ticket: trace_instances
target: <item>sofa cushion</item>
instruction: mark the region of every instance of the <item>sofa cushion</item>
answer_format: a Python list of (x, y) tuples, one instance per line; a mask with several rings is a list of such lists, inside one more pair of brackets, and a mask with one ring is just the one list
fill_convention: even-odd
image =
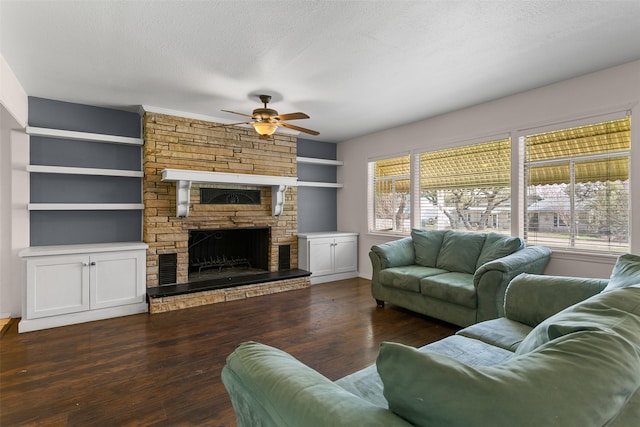
[(619, 256), (610, 276), (609, 282), (603, 292), (607, 292), (613, 290), (636, 284), (640, 284), (640, 256), (631, 254), (625, 254), (620, 256)]
[(476, 269), (488, 262), (504, 257), (524, 248), (525, 244), (521, 238), (502, 235), (497, 233), (487, 233), (486, 238), (479, 257), (476, 263)]
[(447, 272), (444, 270), (414, 265), (410, 265), (406, 266), (394, 267), (381, 270), (380, 275), (380, 282), (385, 286), (391, 287), (408, 291), (420, 292), (420, 280), (425, 277), (445, 273)]
[(433, 276), (426, 277), (420, 280), (420, 292), (424, 295), (460, 305), (471, 308), (476, 308), (476, 292), (474, 287), (472, 274), (455, 272), (445, 272), (445, 273)]
[(458, 335), (479, 340), (488, 344), (502, 348), (511, 351), (515, 351), (526, 336), (530, 333), (533, 328), (527, 325), (503, 317), (485, 321), (472, 325), (457, 332)]
[(449, 231), (445, 235), (437, 259), (436, 267), (454, 272), (459, 272), (473, 274), (476, 269), (476, 263), (482, 250), (486, 236), (483, 232), (479, 234)]
[(413, 229), (411, 233), (411, 236), (414, 243), (415, 259), (416, 264), (427, 267), (436, 267), (438, 254), (447, 230), (431, 230), (433, 231)]
[[(477, 340), (458, 335), (452, 335), (419, 348), (419, 352), (432, 352), (451, 357), (466, 364), (487, 366), (501, 363), (513, 357), (513, 352), (502, 349)], [(388, 409), (388, 403), (383, 394), (383, 385), (374, 363), (365, 368), (335, 381), (336, 384), (353, 394), (377, 406)]]
[(518, 347), (516, 354), (524, 354), (534, 350), (540, 346), (559, 337), (580, 331), (599, 330), (613, 332), (624, 337), (640, 348), (640, 301), (640, 285), (637, 285), (598, 294), (582, 302), (576, 304), (550, 317), (537, 325)]
[(416, 426), (561, 426), (565, 427), (602, 426), (617, 415), (627, 400), (640, 386), (640, 355), (636, 347), (620, 336), (602, 331), (581, 331), (543, 345), (539, 349), (524, 356), (514, 357), (499, 365), (491, 366), (471, 366), (449, 357), (433, 353), (422, 353), (413, 348), (399, 344), (383, 343), (377, 359), (377, 368), (384, 386), (384, 395), (392, 411)]

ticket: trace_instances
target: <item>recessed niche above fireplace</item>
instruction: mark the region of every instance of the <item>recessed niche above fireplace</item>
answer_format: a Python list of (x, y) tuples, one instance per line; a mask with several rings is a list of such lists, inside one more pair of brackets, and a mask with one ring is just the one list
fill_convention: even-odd
[(261, 205), (261, 194), (260, 190), (233, 189), (213, 188), (200, 188), (200, 204), (221, 204), (225, 205), (230, 204), (255, 205)]

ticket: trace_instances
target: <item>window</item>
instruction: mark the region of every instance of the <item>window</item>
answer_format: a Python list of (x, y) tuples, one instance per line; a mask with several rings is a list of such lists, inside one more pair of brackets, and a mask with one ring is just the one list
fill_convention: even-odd
[(525, 207), (525, 238), (529, 244), (537, 244), (555, 247), (612, 252), (629, 251), (629, 193), (630, 117), (621, 119), (528, 135), (520, 138), (524, 155)]
[(415, 217), (416, 228), (429, 229), (458, 229), (463, 231), (496, 232), (509, 235), (511, 231), (510, 211), (511, 207), (511, 191), (510, 187), (511, 159), (510, 138), (490, 141), (449, 149), (421, 153), (416, 159), (419, 178), (419, 215)]
[(369, 175), (369, 210), (369, 231), (376, 232), (408, 233), (411, 229), (410, 218), (411, 209), (410, 202), (410, 155), (381, 160), (370, 161), (368, 165)]

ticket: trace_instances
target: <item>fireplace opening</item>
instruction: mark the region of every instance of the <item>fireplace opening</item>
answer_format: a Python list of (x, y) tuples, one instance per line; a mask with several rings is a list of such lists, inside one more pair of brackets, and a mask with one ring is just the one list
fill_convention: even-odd
[(250, 228), (216, 229), (208, 230), (189, 230), (189, 241), (188, 245), (189, 261), (188, 278), (190, 282), (260, 273), (269, 270), (269, 251), (270, 227), (252, 227)]

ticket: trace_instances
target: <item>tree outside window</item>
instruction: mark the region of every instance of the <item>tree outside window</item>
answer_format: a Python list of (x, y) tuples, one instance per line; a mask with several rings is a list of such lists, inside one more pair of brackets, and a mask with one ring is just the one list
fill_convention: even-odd
[(528, 243), (575, 249), (614, 252), (628, 251), (630, 247), (629, 185), (630, 118), (626, 118), (525, 136), (521, 140), (525, 154), (526, 209), (525, 222), (525, 237)]

